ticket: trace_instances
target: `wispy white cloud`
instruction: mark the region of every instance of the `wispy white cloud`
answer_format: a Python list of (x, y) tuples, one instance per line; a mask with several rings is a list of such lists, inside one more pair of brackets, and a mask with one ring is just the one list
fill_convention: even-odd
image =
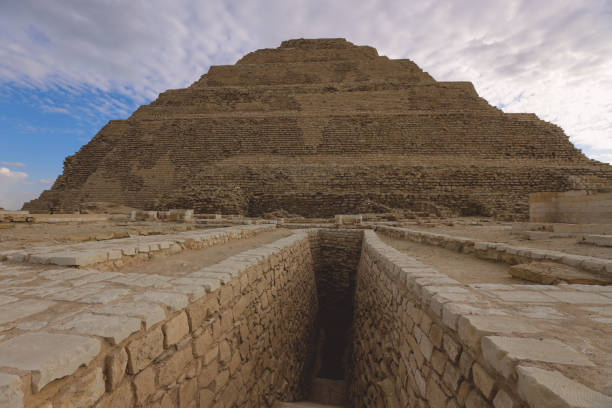
[(28, 174), (20, 171), (14, 171), (6, 167), (0, 167), (0, 207), (13, 210), (20, 208), (23, 202), (24, 202), (23, 197), (24, 184), (27, 180)]
[[(5, 209), (14, 210), (20, 209), (25, 201), (31, 200), (37, 197), (42, 191), (42, 190), (51, 186), (54, 180), (45, 178), (34, 181), (29, 180), (29, 175), (25, 172), (12, 170), (7, 167), (0, 167), (0, 207)], [(22, 164), (20, 163), (0, 162), (0, 163), (8, 165)]]
[(6, 167), (0, 167), (0, 180), (4, 179), (9, 180), (17, 180), (24, 179), (28, 177), (28, 174), (24, 172), (17, 171), (13, 171)]
[(0, 161), (0, 165), (14, 167), (26, 167), (26, 165), (25, 164), (20, 162), (16, 162)]
[(68, 114), (71, 112), (66, 108), (65, 108), (49, 105), (41, 105), (40, 107), (44, 112), (53, 113)]
[(479, 0), (463, 1), (423, 0), (417, 3), (398, 0), (335, 1), (309, 0), (281, 1), (236, 0), (200, 2), (195, 0), (108, 1), (49, 0), (45, 1), (21, 0), (17, 2), (0, 2), (0, 83), (9, 84), (17, 95), (23, 87), (46, 89), (62, 95), (59, 99), (68, 100), (76, 95), (88, 94), (87, 103), (37, 100), (38, 107), (49, 106), (80, 119), (110, 114), (125, 118), (133, 108), (120, 95), (144, 104), (166, 89), (184, 87), (194, 81), (213, 64), (232, 64), (245, 53), (258, 48), (277, 46), (284, 39), (303, 37), (344, 37), (356, 43), (375, 46), (380, 53), (395, 58), (410, 58), (439, 80), (471, 80), (484, 98), (508, 112), (534, 112), (544, 119), (562, 126), (573, 141), (599, 158), (610, 158), (603, 150), (612, 148), (612, 19), (612, 2), (608, 0), (534, 2), (529, 0)]

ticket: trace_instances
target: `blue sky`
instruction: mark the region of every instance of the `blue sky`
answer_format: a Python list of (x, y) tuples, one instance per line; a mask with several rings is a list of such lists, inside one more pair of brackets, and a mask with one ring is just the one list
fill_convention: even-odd
[(166, 89), (189, 86), (212, 65), (231, 64), (246, 53), (256, 49), (277, 47), (282, 40), (293, 38), (343, 37), (357, 44), (371, 45), (390, 58), (410, 58), (438, 80), (471, 80), (482, 97), (507, 112), (531, 112), (562, 127), (574, 143), (592, 158), (612, 163), (612, 0), (551, 1), (504, 0), (422, 1), (277, 0), (204, 1), (124, 0), (22, 0), (0, 2), (0, 207), (17, 208), (49, 186), (61, 172), (63, 159), (89, 141), (108, 120), (126, 118), (141, 104), (148, 103)]

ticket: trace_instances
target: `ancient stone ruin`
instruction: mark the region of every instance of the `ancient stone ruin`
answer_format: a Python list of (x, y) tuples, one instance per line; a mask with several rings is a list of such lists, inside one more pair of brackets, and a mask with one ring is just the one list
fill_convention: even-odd
[[(280, 48), (250, 53), (233, 66), (216, 67), (189, 88), (167, 92), (127, 120), (110, 122), (83, 150), (66, 160), (65, 171), (50, 191), (25, 206), (29, 211), (0, 211), (0, 408), (320, 408), (324, 407), (413, 408), (612, 408), (612, 226), (590, 209), (609, 209), (609, 192), (612, 168), (580, 155), (560, 129), (531, 115), (505, 115), (478, 97), (470, 83), (438, 83), (408, 60), (391, 60), (340, 39), (285, 41)], [(533, 217), (573, 216), (572, 221), (511, 222), (506, 219), (526, 219), (531, 192)], [(556, 194), (577, 187), (583, 192)]]
[(25, 205), (30, 211), (75, 211), (82, 202), (99, 201), (118, 203), (142, 209), (194, 208), (198, 212), (257, 216), (279, 210), (308, 217), (325, 217), (341, 214), (379, 212), (394, 209), (425, 210), (437, 215), (478, 215), (528, 219), (528, 193), (598, 188), (612, 183), (611, 167), (588, 159), (575, 148), (560, 128), (537, 118), (534, 114), (505, 114), (480, 98), (470, 82), (438, 82), (409, 60), (393, 60), (379, 55), (373, 47), (355, 45), (342, 39), (284, 41), (278, 49), (263, 49), (247, 54), (234, 65), (215, 66), (188, 88), (164, 92), (152, 104), (140, 107), (129, 119), (109, 122), (85, 147), (65, 160), (64, 172), (43, 196)]

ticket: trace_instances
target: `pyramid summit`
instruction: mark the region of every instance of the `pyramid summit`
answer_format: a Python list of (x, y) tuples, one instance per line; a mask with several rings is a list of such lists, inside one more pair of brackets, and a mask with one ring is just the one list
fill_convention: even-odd
[(438, 82), (409, 59), (389, 59), (368, 46), (357, 46), (343, 39), (295, 39), (282, 42), (279, 48), (257, 50), (246, 55), (234, 65), (215, 66), (188, 88), (164, 91), (153, 103), (138, 108), (128, 120), (110, 121), (90, 142), (64, 161), (64, 170), (51, 189), (23, 207), (31, 211), (73, 211), (85, 202), (109, 202), (145, 209), (194, 208), (197, 212), (216, 212), (258, 216), (278, 209), (313, 218), (343, 213), (379, 212), (391, 209), (423, 209), (455, 215), (483, 215), (525, 220), (528, 212), (528, 194), (533, 192), (599, 188), (612, 186), (612, 167), (589, 159), (576, 149), (561, 129), (530, 114), (507, 114), (488, 104), (469, 82)]

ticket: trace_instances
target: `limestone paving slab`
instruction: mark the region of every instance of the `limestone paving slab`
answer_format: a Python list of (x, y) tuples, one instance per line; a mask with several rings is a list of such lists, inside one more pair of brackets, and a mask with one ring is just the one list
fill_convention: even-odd
[(547, 294), (539, 292), (533, 291), (521, 291), (516, 290), (512, 291), (495, 291), (487, 292), (493, 295), (504, 301), (511, 302), (517, 302), (540, 303), (555, 303), (559, 302), (558, 299), (553, 298)]
[(20, 299), (12, 296), (8, 296), (0, 295), (0, 306), (5, 304), (14, 302), (18, 300)]
[(188, 285), (199, 286), (205, 288), (206, 292), (211, 292), (217, 289), (221, 286), (219, 279), (209, 278), (193, 278), (189, 277), (187, 278), (180, 278), (172, 280), (172, 284), (177, 285), (185, 285), (190, 286)]
[(203, 286), (185, 285), (171, 285), (173, 286), (169, 289), (176, 292), (187, 295), (190, 301), (195, 301), (206, 295), (207, 291)]
[(559, 340), (553, 339), (522, 338), (514, 337), (486, 336), (482, 339), (481, 344), (483, 355), (486, 361), (501, 374), (508, 378), (513, 374), (515, 365), (522, 360), (540, 361), (545, 362), (588, 367), (593, 367), (596, 365), (585, 356)]
[(100, 341), (94, 338), (76, 335), (48, 333), (44, 332), (23, 334), (0, 343), (0, 367), (5, 367), (32, 372), (32, 387), (34, 392), (40, 391), (45, 385), (54, 380), (74, 373), (79, 366), (90, 363), (99, 353), (101, 348)]
[(516, 370), (518, 375), (518, 390), (521, 397), (533, 407), (544, 408), (607, 408), (612, 407), (612, 397), (602, 394), (566, 377), (557, 371), (551, 371), (533, 367), (519, 365)]
[(0, 324), (9, 323), (44, 311), (55, 305), (56, 302), (45, 300), (26, 299), (21, 301), (0, 306)]
[(141, 326), (141, 321), (137, 318), (121, 316), (111, 316), (88, 313), (81, 313), (66, 323), (55, 325), (54, 328), (58, 330), (73, 330), (79, 333), (98, 336), (108, 339), (113, 344), (118, 344), (130, 335), (140, 330)]
[(232, 275), (223, 271), (219, 271), (215, 270), (211, 267), (212, 268), (206, 268), (189, 274), (188, 277), (198, 279), (208, 279), (217, 280), (224, 284), (228, 283), (232, 279)]
[(36, 331), (41, 329), (46, 326), (47, 326), (48, 322), (44, 321), (25, 321), (27, 322), (23, 322), (16, 324), (15, 328), (16, 327), (21, 330), (28, 331)]
[(177, 293), (152, 291), (149, 291), (139, 295), (133, 297), (138, 301), (144, 301), (163, 304), (167, 306), (172, 310), (177, 311), (182, 309), (186, 307), (188, 303), (188, 299), (186, 295)]
[(524, 306), (519, 308), (521, 315), (530, 318), (534, 319), (557, 320), (564, 320), (570, 317), (566, 314), (552, 307), (542, 306)]
[(124, 275), (117, 272), (102, 272), (96, 271), (96, 273), (87, 275), (79, 279), (69, 280), (71, 281), (66, 282), (72, 286), (80, 286), (91, 283), (95, 283), (109, 280)]
[(459, 336), (465, 343), (475, 348), (484, 336), (495, 334), (526, 333), (539, 333), (541, 330), (525, 321), (520, 320), (513, 316), (494, 316), (472, 315), (463, 315), (458, 320), (457, 327)]
[(40, 277), (51, 280), (67, 280), (81, 278), (85, 276), (93, 274), (98, 271), (83, 269), (67, 268), (65, 269), (48, 270), (39, 273)]
[(82, 298), (91, 296), (96, 294), (102, 291), (107, 285), (99, 283), (94, 283), (74, 288), (70, 288), (64, 291), (49, 296), (50, 299), (60, 301), (66, 301), (77, 302)]
[(575, 304), (603, 304), (612, 306), (612, 299), (605, 296), (602, 296), (596, 293), (569, 291), (565, 292), (558, 291), (560, 292), (553, 292), (546, 294), (558, 300), (559, 302)]
[(153, 303), (128, 301), (110, 305), (105, 305), (100, 307), (92, 308), (90, 312), (97, 313), (123, 316), (140, 317), (145, 324), (145, 330), (166, 319), (166, 314), (164, 310), (160, 305)]
[(128, 286), (147, 287), (151, 287), (161, 289), (169, 288), (170, 284), (167, 282), (172, 278), (168, 276), (157, 275), (153, 274), (145, 274), (131, 273), (129, 274), (125, 274), (119, 277), (113, 278), (109, 280), (109, 282), (118, 283)]
[(131, 291), (127, 289), (116, 289), (108, 289), (92, 295), (81, 298), (79, 301), (83, 303), (96, 303), (105, 304), (116, 300), (120, 298), (125, 297), (131, 294)]
[(61, 293), (70, 289), (68, 286), (54, 286), (50, 287), (32, 286), (20, 288), (19, 292), (20, 296), (26, 297), (45, 298)]

